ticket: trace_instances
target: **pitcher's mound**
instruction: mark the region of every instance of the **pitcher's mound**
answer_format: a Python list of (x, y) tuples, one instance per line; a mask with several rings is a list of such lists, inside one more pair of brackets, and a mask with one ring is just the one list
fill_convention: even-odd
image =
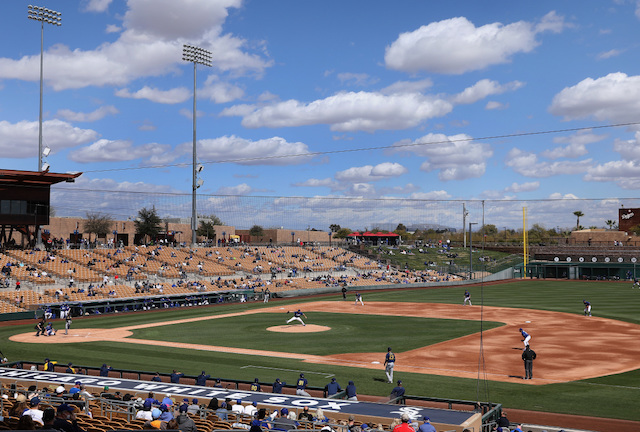
[(331, 328), (327, 326), (316, 325), (312, 324), (308, 324), (305, 326), (298, 324), (293, 325), (284, 325), (268, 327), (267, 330), (275, 332), (297, 333), (320, 332), (330, 330)]

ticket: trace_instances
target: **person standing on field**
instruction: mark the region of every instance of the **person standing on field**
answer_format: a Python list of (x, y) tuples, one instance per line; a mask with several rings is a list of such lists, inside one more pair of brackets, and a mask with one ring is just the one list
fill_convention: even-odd
[(533, 361), (537, 356), (535, 352), (531, 349), (528, 344), (522, 354), (522, 360), (524, 361), (525, 373), (525, 379), (532, 379), (532, 371)]

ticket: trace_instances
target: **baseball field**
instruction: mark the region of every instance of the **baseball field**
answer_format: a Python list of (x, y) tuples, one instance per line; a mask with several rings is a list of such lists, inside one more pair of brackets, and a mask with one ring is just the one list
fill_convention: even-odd
[[(640, 291), (627, 282), (563, 281), (522, 281), (469, 287), (474, 306), (462, 306), (464, 287), (456, 287), (363, 292), (365, 306), (355, 305), (353, 292), (345, 302), (341, 294), (255, 303), (231, 304), (94, 317), (76, 318), (68, 337), (62, 331), (52, 338), (34, 337), (33, 323), (0, 326), (1, 350), (11, 360), (41, 361), (46, 357), (64, 364), (99, 366), (104, 362), (116, 368), (169, 372), (175, 368), (191, 376), (204, 370), (213, 377), (273, 382), (277, 377), (291, 384), (303, 371), (312, 386), (324, 386), (334, 375), (342, 386), (354, 379), (360, 394), (387, 396), (393, 386), (386, 383), (382, 361), (389, 345), (397, 355), (394, 379), (402, 379), (409, 395), (498, 402), (509, 408), (640, 421), (640, 343)], [(522, 344), (519, 327), (532, 334), (531, 346), (537, 353), (531, 382), (523, 380)], [(305, 312), (307, 327), (285, 323), (297, 308)], [(591, 302), (593, 317), (583, 315), (583, 298)]]

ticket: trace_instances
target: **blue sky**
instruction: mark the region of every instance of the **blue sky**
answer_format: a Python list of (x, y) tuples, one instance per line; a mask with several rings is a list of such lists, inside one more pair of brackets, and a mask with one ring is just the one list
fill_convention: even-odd
[[(617, 219), (617, 207), (637, 205), (629, 200), (585, 201), (581, 199), (637, 197), (640, 176), (640, 1), (625, 0), (515, 2), (511, 1), (398, 1), (137, 0), (21, 1), (2, 2), (0, 32), (4, 44), (0, 53), (0, 146), (2, 169), (37, 169), (40, 37), (40, 24), (27, 19), (27, 4), (41, 5), (62, 12), (62, 27), (44, 26), (44, 144), (53, 150), (46, 160), (55, 172), (81, 171), (85, 174), (70, 188), (190, 194), (191, 184), (193, 66), (182, 60), (183, 43), (212, 50), (214, 66), (197, 68), (198, 160), (204, 165), (202, 195), (461, 200), (493, 200), (493, 218), (486, 223), (517, 225), (520, 200), (562, 199), (539, 214), (554, 215), (546, 227), (574, 225), (573, 210), (583, 210), (585, 225), (604, 226), (604, 219)], [(84, 206), (106, 210), (113, 205), (101, 198)], [(371, 221), (393, 220), (391, 216), (376, 215)]]

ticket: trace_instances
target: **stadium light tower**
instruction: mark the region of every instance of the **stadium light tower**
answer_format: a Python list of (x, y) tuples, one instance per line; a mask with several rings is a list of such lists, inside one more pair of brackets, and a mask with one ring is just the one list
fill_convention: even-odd
[(197, 222), (196, 189), (201, 186), (202, 182), (198, 183), (197, 178), (197, 173), (203, 169), (197, 165), (196, 129), (196, 77), (197, 63), (208, 67), (212, 66), (211, 60), (212, 54), (211, 52), (202, 48), (184, 44), (183, 47), (183, 61), (193, 62), (193, 146), (192, 155), (193, 159), (192, 164), (192, 216), (191, 220), (192, 236), (192, 246), (196, 246), (196, 232), (198, 227)]
[(44, 7), (29, 5), (28, 8), (28, 19), (39, 21), (41, 24), (41, 41), (40, 64), (40, 90), (39, 113), (39, 130), (38, 153), (38, 172), (46, 171), (48, 169), (48, 165), (46, 169), (43, 166), (43, 135), (42, 131), (43, 115), (43, 44), (44, 22), (61, 27), (61, 13)]

